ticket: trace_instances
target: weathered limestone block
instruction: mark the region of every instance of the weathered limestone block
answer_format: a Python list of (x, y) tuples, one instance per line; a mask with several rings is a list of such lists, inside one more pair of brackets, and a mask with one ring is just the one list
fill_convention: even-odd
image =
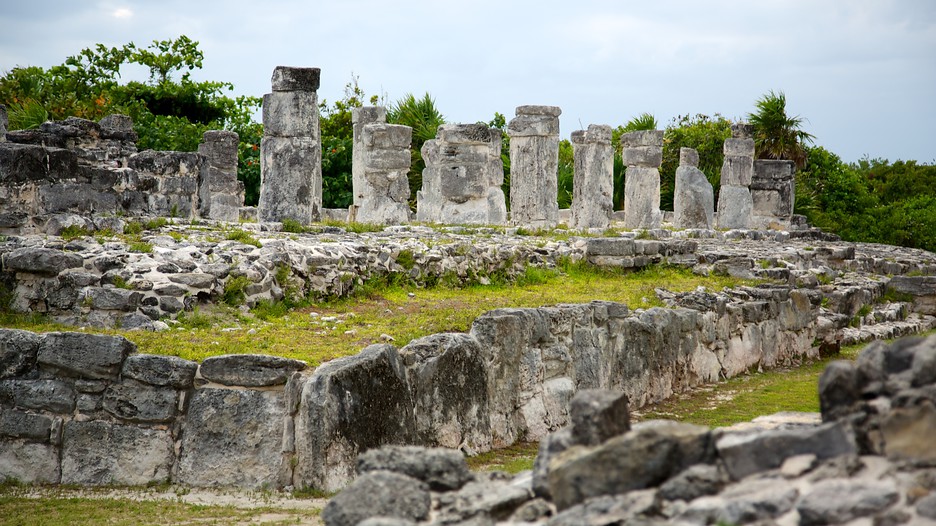
[(444, 447), (436, 448), (429, 448), (417, 446), (384, 446), (363, 452), (357, 459), (357, 470), (359, 474), (374, 471), (389, 471), (409, 476), (425, 483), (434, 491), (446, 491), (457, 490), (473, 479), (473, 474), (469, 471), (462, 452)]
[(198, 368), (198, 363), (173, 356), (137, 354), (128, 357), (125, 361), (121, 373), (124, 378), (130, 378), (154, 386), (168, 386), (178, 389), (187, 389), (192, 387), (195, 374)]
[(169, 430), (131, 425), (116, 424), (103, 421), (68, 421), (64, 426), (61, 467), (61, 483), (66, 484), (95, 485), (143, 485), (168, 482), (173, 459), (173, 442)]
[(94, 379), (115, 379), (123, 364), (125, 358), (135, 350), (135, 345), (121, 336), (112, 336), (65, 332), (47, 333), (40, 345), (37, 361), (41, 365), (50, 367), (70, 376)]
[(630, 417), (627, 398), (625, 394), (606, 390), (592, 389), (584, 389), (577, 392), (571, 401), (570, 414), (572, 422), (572, 438), (577, 445), (594, 446), (614, 437), (625, 433), (630, 430)]
[(662, 224), (662, 213), (660, 209), (660, 182), (659, 167), (662, 162), (663, 130), (651, 130), (626, 133), (621, 136), (622, 153), (624, 157), (626, 169), (624, 227), (630, 229), (647, 229), (660, 228)]
[(704, 173), (698, 169), (698, 154), (693, 148), (680, 148), (680, 165), (677, 170), (675, 178), (674, 205), (674, 226), (679, 229), (697, 228), (702, 229), (711, 229), (713, 225), (714, 211), (714, 192)]
[(716, 227), (722, 229), (743, 229), (752, 227), (753, 199), (749, 188), (744, 186), (728, 186), (723, 184), (720, 188), (716, 220)]
[(288, 462), (281, 453), (284, 438), (285, 400), (283, 391), (261, 391), (241, 389), (202, 388), (194, 391), (183, 426), (177, 473), (173, 478), (180, 483), (195, 486), (234, 486), (257, 488), (262, 486), (279, 487), (288, 483)]
[(352, 173), (353, 205), (359, 206), (366, 186), (365, 173), (366, 151), (363, 145), (363, 129), (366, 125), (386, 122), (386, 108), (378, 106), (366, 106), (352, 109), (352, 134), (353, 138), (352, 161)]
[(415, 436), (414, 404), (402, 361), (394, 346), (382, 344), (367, 347), (357, 355), (329, 361), (319, 367), (303, 386), (299, 413), (295, 423), (297, 461), (293, 483), (298, 487), (309, 486), (329, 491), (338, 490), (354, 477), (354, 464), (358, 454), (366, 450), (383, 445), (413, 443)]
[(365, 519), (372, 517), (379, 517), (394, 524), (413, 524), (427, 518), (430, 510), (431, 498), (428, 485), (411, 477), (398, 473), (387, 471), (372, 471), (364, 474), (358, 478), (344, 491), (330, 500), (322, 512), (322, 519), (327, 526), (353, 526), (366, 523)]
[(574, 150), (574, 172), (570, 227), (576, 229), (599, 228), (603, 229), (609, 227), (613, 205), (613, 158), (614, 152), (611, 142), (612, 129), (605, 125), (589, 125), (587, 132), (580, 130), (572, 133), (571, 140)]
[(503, 182), (503, 164), (501, 158), (501, 131), (481, 124), (446, 124), (439, 127), (436, 139), (425, 142), (421, 150), (426, 166), (423, 172), (422, 188), (417, 193), (417, 221), (465, 224), (504, 224), (507, 218), (506, 202), (501, 186)]
[(19, 272), (54, 276), (67, 269), (81, 267), (83, 263), (83, 259), (79, 254), (47, 248), (35, 247), (24, 247), (15, 249), (9, 253), (3, 254), (2, 261), (3, 270), (9, 272)]
[(235, 222), (239, 219), (239, 210), (243, 203), (244, 185), (237, 179), (238, 145), (239, 136), (234, 132), (218, 130), (206, 131), (197, 152), (207, 158), (207, 167), (199, 173), (199, 212), (202, 217), (224, 221)]
[(12, 329), (0, 329), (0, 380), (23, 375), (35, 367), (41, 336), (28, 331)]
[(415, 404), (416, 430), (420, 444), (481, 452), (491, 450), (491, 435), (489, 417), (486, 365), (478, 342), (467, 334), (437, 334), (415, 340), (400, 350)]
[(410, 211), (408, 201), (410, 194), (408, 176), (412, 159), (410, 150), (412, 127), (379, 123), (363, 125), (360, 137), (360, 144), (355, 143), (355, 147), (363, 149), (363, 173), (359, 179), (361, 186), (353, 188), (356, 207), (356, 220), (363, 223), (402, 224), (408, 222)]
[(29, 413), (13, 410), (5, 410), (0, 415), (0, 435), (9, 437), (20, 438), (44, 442), (48, 442), (50, 438), (50, 434), (53, 424), (53, 419), (44, 415)]
[(887, 285), (887, 289), (895, 292), (912, 296), (913, 306), (914, 311), (924, 314), (931, 315), (936, 315), (936, 276), (896, 276), (891, 278)]
[(322, 191), (321, 150), (318, 107), (316, 90), (319, 84), (320, 72), (319, 68), (294, 68), (279, 66), (274, 71), (272, 79), (273, 92), (264, 96), (263, 111), (264, 136), (261, 141), (261, 184), (258, 211), (259, 220), (265, 222), (291, 219), (304, 224), (320, 219), (322, 211)]
[(8, 125), (8, 116), (6, 106), (0, 103), (0, 142), (5, 142)]
[(754, 161), (753, 168), (753, 178), (750, 185), (753, 201), (752, 215), (761, 217), (761, 222), (768, 226), (771, 221), (779, 221), (781, 225), (787, 225), (792, 217), (795, 197), (795, 165), (793, 161), (779, 160), (765, 160), (759, 159)]
[(58, 447), (48, 444), (16, 439), (14, 440), (5, 440), (0, 448), (0, 480), (12, 479), (27, 484), (57, 484), (61, 482), (61, 470)]
[(103, 394), (103, 409), (112, 415), (126, 421), (142, 423), (162, 423), (169, 422), (176, 416), (178, 401), (178, 392), (170, 387), (156, 387), (127, 379), (120, 383), (109, 386)]
[(297, 360), (267, 355), (253, 354), (235, 354), (210, 357), (204, 360), (199, 369), (201, 376), (207, 380), (224, 385), (254, 387), (264, 387), (285, 384), (292, 373), (306, 369), (307, 363)]
[(516, 109), (516, 116), (508, 125), (508, 133), (510, 137), (511, 181), (510, 197), (511, 201), (511, 223), (518, 226), (530, 228), (552, 228), (558, 223), (557, 182), (558, 173), (559, 117), (561, 109), (554, 106), (521, 106)]
[(55, 379), (14, 379), (0, 382), (0, 400), (16, 407), (63, 414), (71, 413), (75, 409), (76, 399), (76, 392), (69, 384)]

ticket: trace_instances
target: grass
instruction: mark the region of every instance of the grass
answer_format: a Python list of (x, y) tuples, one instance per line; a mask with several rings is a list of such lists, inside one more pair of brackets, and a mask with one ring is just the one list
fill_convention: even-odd
[(532, 469), (534, 460), (537, 454), (539, 445), (535, 442), (518, 442), (506, 448), (482, 453), (466, 459), (469, 468), (473, 471), (504, 471), (513, 474)]
[(261, 243), (256, 238), (246, 231), (239, 229), (235, 229), (225, 233), (225, 239), (237, 241), (241, 243), (254, 246), (258, 248), (262, 247)]

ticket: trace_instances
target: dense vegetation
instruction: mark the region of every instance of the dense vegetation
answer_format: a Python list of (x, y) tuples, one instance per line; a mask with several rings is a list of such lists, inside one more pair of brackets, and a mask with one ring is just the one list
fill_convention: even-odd
[[(234, 88), (229, 82), (193, 82), (190, 72), (202, 67), (204, 56), (197, 43), (184, 35), (174, 40), (156, 41), (144, 49), (132, 43), (110, 48), (100, 44), (67, 58), (63, 64), (48, 69), (32, 66), (16, 67), (0, 76), (0, 102), (8, 107), (11, 129), (35, 128), (47, 120), (76, 116), (95, 120), (114, 112), (132, 116), (142, 149), (195, 151), (204, 131), (225, 128), (240, 134), (239, 177), (246, 185), (246, 204), (256, 204), (259, 192), (259, 145), (263, 126), (254, 119), (262, 101), (257, 97), (231, 97), (225, 94)], [(851, 164), (812, 142), (816, 138), (802, 129), (804, 119), (787, 114), (785, 94), (771, 91), (757, 100), (747, 120), (754, 125), (758, 157), (794, 160), (798, 164), (796, 212), (806, 215), (811, 223), (853, 241), (870, 241), (936, 250), (936, 165), (868, 158)], [(388, 122), (407, 125), (414, 128), (412, 147), (413, 163), (409, 176), (413, 206), (424, 163), (419, 150), (445, 120), (428, 93), (421, 97), (408, 94), (392, 103), (365, 94), (354, 77), (346, 86), (343, 98), (334, 102), (320, 101), (324, 207), (342, 208), (351, 204), (352, 110), (367, 103), (388, 105)], [(665, 127), (663, 164), (661, 170), (661, 207), (671, 211), (680, 146), (698, 149), (701, 169), (718, 192), (724, 139), (730, 136), (730, 121), (719, 114), (677, 116)], [(654, 116), (645, 113), (614, 129), (614, 208), (622, 209), (626, 174), (621, 160), (619, 138), (623, 132), (658, 128)], [(560, 141), (558, 202), (563, 209), (571, 205), (574, 149), (568, 140)], [(118, 82), (123, 66), (141, 66), (150, 70), (147, 81)], [(505, 133), (502, 147), (505, 175), (504, 188), (509, 200), (509, 139)], [(507, 118), (497, 112), (487, 124), (505, 131)]]

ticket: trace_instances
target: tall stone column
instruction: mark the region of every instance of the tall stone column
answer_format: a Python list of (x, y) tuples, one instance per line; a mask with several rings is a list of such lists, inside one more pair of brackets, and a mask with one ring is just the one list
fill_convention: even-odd
[(408, 203), (410, 192), (407, 174), (411, 165), (411, 155), (410, 148), (413, 129), (407, 126), (385, 124), (386, 110), (379, 107), (356, 108), (352, 113), (353, 131), (353, 145), (352, 170), (355, 219), (363, 223), (400, 224), (408, 222), (410, 211)]
[(756, 227), (787, 229), (791, 226), (795, 197), (795, 162), (790, 160), (773, 160), (759, 159), (754, 161), (753, 176), (750, 187), (753, 204), (752, 215)]
[(322, 192), (321, 150), (317, 96), (320, 79), (320, 68), (298, 68), (279, 66), (274, 69), (272, 80), (272, 93), (264, 95), (262, 111), (263, 115), (264, 135), (261, 141), (261, 184), (258, 208), (258, 217), (261, 222), (278, 221), (290, 219), (306, 224), (321, 218)]
[(553, 228), (558, 222), (558, 183), (559, 117), (561, 108), (553, 106), (530, 106), (519, 106), (516, 110), (516, 117), (509, 122), (511, 172), (510, 185), (511, 223), (517, 226), (532, 228)]
[(500, 130), (479, 123), (475, 124), (443, 124), (438, 128), (436, 138), (425, 142), (420, 150), (426, 166), (422, 174), (422, 187), (417, 193), (417, 220), (423, 222), (434, 222), (448, 224), (505, 224), (507, 217), (506, 201), (502, 188), (504, 175), (501, 155), (502, 135)]
[(240, 208), (244, 205), (244, 184), (237, 179), (238, 155), (238, 134), (230, 131), (211, 130), (204, 133), (202, 142), (197, 151), (207, 159), (207, 168), (200, 172), (198, 184), (199, 192), (199, 214), (205, 218), (234, 222), (238, 221)]
[(659, 168), (662, 163), (663, 130), (653, 130), (651, 131), (637, 131), (623, 134), (621, 138), (623, 162), (626, 168), (624, 227), (628, 229), (653, 229), (660, 228), (662, 224), (662, 213), (660, 209), (660, 177)]
[(723, 229), (746, 229), (752, 227), (752, 219), (753, 201), (750, 187), (753, 175), (753, 161), (755, 150), (754, 141), (751, 137), (753, 133), (753, 127), (746, 124), (736, 124), (731, 126), (732, 132), (732, 137), (725, 140), (723, 148), (724, 158), (721, 174), (721, 181), (716, 218), (717, 227)]
[(713, 224), (714, 208), (714, 194), (712, 186), (702, 171), (698, 169), (699, 156), (696, 150), (689, 148), (680, 148), (680, 164), (675, 175), (674, 200), (674, 226), (679, 229), (711, 229)]
[(612, 127), (605, 125), (589, 125), (588, 129), (575, 131), (570, 135), (574, 151), (574, 172), (570, 227), (576, 229), (598, 228), (603, 229), (609, 227), (613, 208), (613, 160), (614, 150), (611, 143), (612, 135)]
[(6, 141), (6, 134), (8, 126), (8, 116), (6, 106), (0, 103), (0, 142)]

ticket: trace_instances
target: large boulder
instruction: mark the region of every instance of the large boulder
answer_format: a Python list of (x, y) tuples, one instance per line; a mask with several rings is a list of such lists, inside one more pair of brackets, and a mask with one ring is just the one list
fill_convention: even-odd
[(356, 526), (366, 519), (373, 517), (385, 517), (419, 521), (427, 518), (430, 508), (430, 493), (426, 484), (402, 474), (386, 471), (371, 471), (360, 476), (352, 485), (330, 500), (322, 512), (322, 518), (326, 526)]

